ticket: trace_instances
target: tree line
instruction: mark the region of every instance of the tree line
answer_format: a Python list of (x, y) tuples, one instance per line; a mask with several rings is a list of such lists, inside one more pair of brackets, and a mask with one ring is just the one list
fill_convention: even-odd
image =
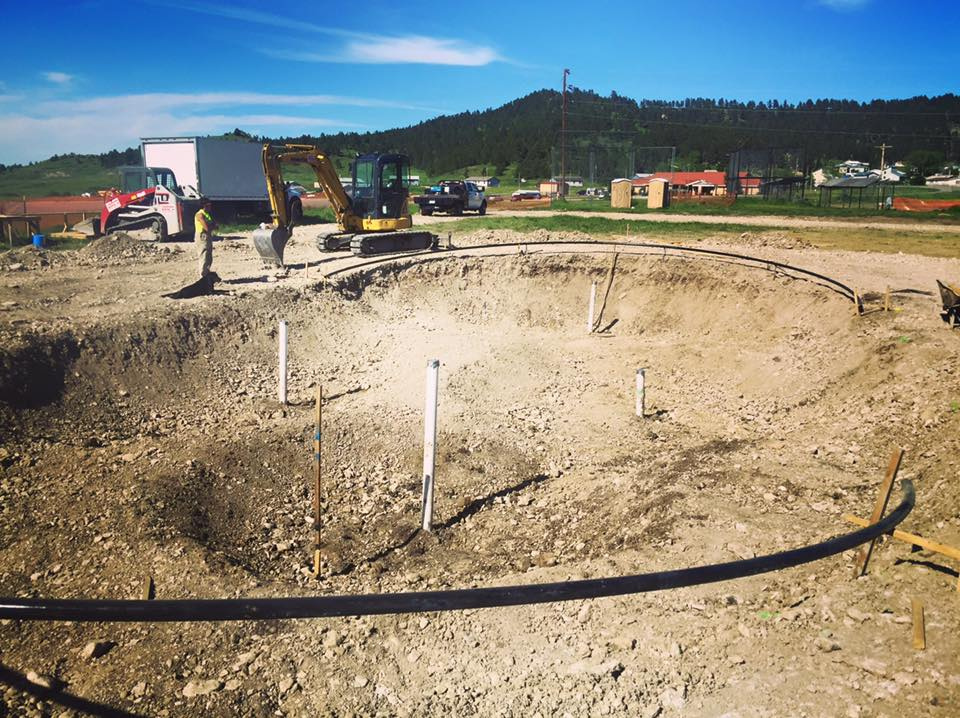
[[(794, 103), (777, 99), (745, 102), (725, 99), (691, 98), (670, 101), (628, 98), (614, 92), (605, 97), (589, 90), (573, 89), (567, 97), (567, 129), (563, 137), (567, 157), (585, 157), (599, 151), (626, 153), (651, 147), (674, 147), (683, 169), (726, 169), (731, 152), (795, 147), (802, 157), (801, 171), (807, 172), (832, 160), (853, 158), (879, 166), (880, 145), (887, 144), (886, 162), (913, 159), (928, 173), (947, 163), (960, 161), (960, 97), (953, 94), (864, 102), (841, 99), (820, 99)], [(519, 177), (541, 177), (557, 173), (561, 138), (562, 93), (542, 89), (497, 108), (438, 117), (407, 127), (367, 133), (350, 132), (277, 138), (282, 141), (316, 144), (332, 155), (394, 150), (411, 156), (415, 164), (433, 174), (482, 163), (501, 176), (508, 167)]]

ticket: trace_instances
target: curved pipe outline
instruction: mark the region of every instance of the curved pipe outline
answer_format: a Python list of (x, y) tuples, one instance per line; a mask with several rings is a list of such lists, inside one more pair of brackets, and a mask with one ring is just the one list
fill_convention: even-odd
[(914, 487), (909, 480), (902, 480), (902, 502), (882, 520), (865, 528), (812, 545), (746, 560), (628, 576), (515, 586), (421, 592), (250, 599), (116, 600), (0, 598), (0, 619), (99, 622), (164, 622), (292, 619), (432, 612), (524, 605), (560, 601), (588, 599), (664, 590), (729, 580), (792, 567), (838, 554), (890, 532), (911, 512), (915, 503)]
[[(407, 259), (412, 263), (446, 258), (445, 252), (462, 252), (478, 249), (509, 248), (527, 248), (532, 247), (545, 248), (547, 253), (551, 254), (550, 246), (555, 244), (566, 245), (606, 246), (636, 248), (650, 251), (629, 253), (634, 256), (659, 255), (683, 256), (684, 252), (711, 258), (733, 259), (762, 265), (755, 268), (768, 270), (773, 267), (783, 271), (789, 271), (820, 280), (828, 284), (830, 288), (853, 302), (858, 300), (852, 288), (833, 278), (816, 272), (792, 265), (742, 254), (710, 249), (666, 244), (613, 241), (583, 240), (562, 240), (555, 242), (526, 242), (481, 244), (455, 248), (451, 250), (430, 250), (429, 252), (376, 258), (331, 271), (324, 276), (330, 278), (367, 267), (392, 262), (402, 262)], [(552, 253), (557, 254), (571, 253), (558, 249)]]

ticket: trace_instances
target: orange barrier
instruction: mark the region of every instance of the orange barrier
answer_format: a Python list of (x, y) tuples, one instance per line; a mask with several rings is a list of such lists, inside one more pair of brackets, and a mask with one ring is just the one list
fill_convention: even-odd
[(894, 197), (892, 205), (894, 210), (913, 212), (931, 212), (935, 211), (948, 210), (955, 207), (960, 207), (960, 200), (928, 200), (912, 198)]
[(33, 215), (39, 218), (39, 229), (44, 232), (63, 230), (82, 220), (99, 216), (104, 204), (104, 198), (97, 196), (92, 197), (65, 196), (61, 197), (52, 197), (0, 200), (0, 214), (15, 215)]

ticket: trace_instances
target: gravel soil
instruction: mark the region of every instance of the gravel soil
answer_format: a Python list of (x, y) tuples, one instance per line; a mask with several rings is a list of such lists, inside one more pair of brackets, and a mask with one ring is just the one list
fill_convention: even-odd
[[(902, 529), (959, 547), (960, 335), (940, 321), (935, 279), (960, 279), (960, 261), (903, 255), (819, 251), (808, 246), (801, 231), (747, 234), (732, 244), (705, 235), (696, 245), (748, 253), (822, 272), (859, 289), (868, 311), (856, 317), (848, 299), (813, 281), (727, 261), (620, 253), (607, 291), (614, 248), (570, 244), (584, 236), (490, 231), (454, 237), (456, 248), (349, 269), (358, 258), (317, 251), (317, 226), (300, 228), (287, 251), (288, 271), (263, 268), (246, 235), (217, 241), (213, 266), (223, 279), (216, 295), (179, 301), (160, 297), (194, 280), (196, 256), (190, 243), (152, 244), (121, 237), (69, 253), (23, 250), (0, 259), (0, 596), (137, 599), (152, 585), (155, 598), (290, 596), (407, 591), (549, 582), (657, 571), (746, 558), (809, 544), (852, 530), (842, 515), (869, 516), (892, 449), (905, 448), (900, 477), (914, 480), (918, 502)], [(855, 579), (853, 552), (788, 570), (722, 583), (624, 597), (459, 612), (291, 621), (154, 624), (1, 622), (0, 663), (30, 680), (30, 690), (0, 677), (0, 715), (80, 715), (72, 697), (139, 715), (818, 716), (953, 716), (960, 713), (958, 562), (887, 538), (876, 545), (866, 577)], [(430, 358), (441, 359), (435, 532), (419, 532), (424, 367)], [(312, 578), (313, 401), (319, 386), (324, 392), (322, 579)], [(290, 324), (290, 402), (276, 401), (277, 322)], [(586, 332), (587, 295), (593, 280), (606, 300), (597, 333)], [(912, 648), (911, 599), (926, 608), (926, 650)], [(647, 416), (634, 415), (634, 378), (646, 368)], [(471, 245), (542, 242), (526, 250)], [(880, 310), (888, 288), (892, 312)]]

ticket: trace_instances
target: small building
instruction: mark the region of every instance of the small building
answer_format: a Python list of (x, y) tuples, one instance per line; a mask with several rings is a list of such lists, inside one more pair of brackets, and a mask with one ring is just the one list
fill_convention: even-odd
[(925, 182), (927, 185), (940, 186), (960, 186), (960, 177), (942, 173), (939, 173), (925, 178)]
[(552, 180), (548, 181), (540, 181), (538, 188), (541, 195), (553, 197), (559, 195), (559, 182)]
[(696, 172), (662, 172), (631, 179), (634, 195), (647, 196), (650, 183), (655, 179), (666, 180), (669, 184), (670, 191), (675, 194), (687, 194), (700, 196), (721, 195), (726, 194), (726, 178), (724, 172), (717, 170), (708, 170)]
[(907, 175), (894, 167), (887, 167), (882, 170), (876, 169), (869, 170), (869, 175), (878, 177), (881, 182), (899, 182)]
[(626, 178), (614, 179), (611, 183), (611, 208), (630, 208), (632, 204), (632, 191), (631, 180)]
[[(578, 176), (566, 175), (566, 183), (568, 187), (582, 187), (584, 183), (582, 177)], [(558, 177), (552, 177), (550, 181), (556, 182), (560, 181)]]
[[(818, 206), (852, 208), (855, 201), (858, 208), (862, 208), (866, 201), (866, 206), (881, 209), (887, 208), (893, 200), (895, 184), (880, 181), (879, 177), (871, 175), (847, 176), (829, 180), (819, 187), (819, 193)], [(835, 195), (839, 196), (839, 204), (835, 204)]]
[(668, 180), (663, 178), (652, 178), (648, 185), (647, 205), (648, 209), (664, 209), (669, 207), (670, 203), (670, 185)]
[(837, 166), (837, 171), (840, 175), (847, 176), (853, 176), (865, 174), (870, 169), (869, 165), (870, 164), (850, 159)]
[(466, 181), (474, 183), (480, 188), (485, 190), (489, 188), (500, 186), (500, 180), (496, 177), (490, 176), (478, 177), (470, 177), (466, 178)]

